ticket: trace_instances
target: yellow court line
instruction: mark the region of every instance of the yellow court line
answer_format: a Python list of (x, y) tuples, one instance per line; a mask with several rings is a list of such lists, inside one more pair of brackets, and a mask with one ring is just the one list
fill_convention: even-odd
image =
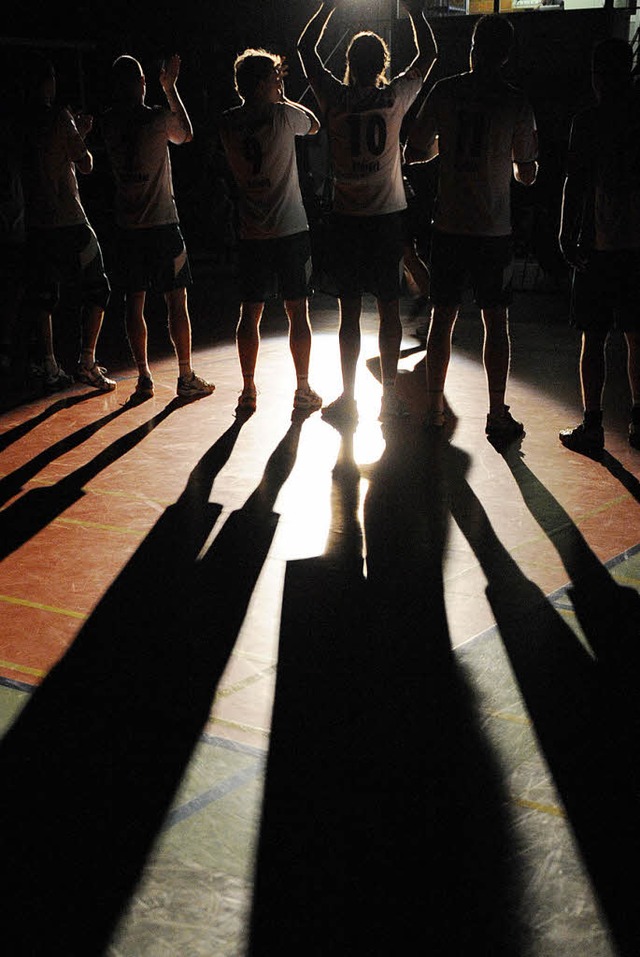
[(259, 681), (267, 675), (274, 672), (276, 667), (274, 664), (233, 684), (225, 688), (220, 688), (217, 693), (217, 697), (227, 697), (249, 687)]
[(488, 716), (501, 720), (526, 726), (532, 725), (530, 719), (525, 716), (501, 711), (488, 711)]
[(62, 524), (86, 528), (117, 532), (130, 535), (146, 536), (149, 532), (149, 528), (145, 529), (135, 529), (128, 527), (111, 525), (102, 523), (58, 517), (54, 520), (56, 524)]
[(18, 665), (18, 664), (0, 659), (0, 667), (9, 670), (20, 673), (37, 677), (43, 677), (47, 673), (39, 669), (31, 668), (27, 666)]
[(563, 818), (566, 816), (564, 810), (556, 805), (544, 804), (522, 798), (515, 798), (512, 802), (518, 806), (554, 816)]
[(87, 619), (87, 614), (85, 613), (48, 605), (19, 598), (0, 594), (0, 601), (14, 605), (32, 608), (38, 610), (54, 613), (81, 620)]
[(250, 733), (256, 733), (267, 738), (271, 735), (269, 730), (253, 726), (216, 717), (211, 717), (209, 721), (210, 726), (215, 725)]

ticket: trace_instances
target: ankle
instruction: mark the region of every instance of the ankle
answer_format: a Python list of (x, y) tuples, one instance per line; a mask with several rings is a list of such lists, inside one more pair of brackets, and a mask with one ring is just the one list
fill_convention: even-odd
[(583, 418), (583, 424), (586, 429), (597, 429), (602, 427), (603, 415), (602, 410), (585, 410)]

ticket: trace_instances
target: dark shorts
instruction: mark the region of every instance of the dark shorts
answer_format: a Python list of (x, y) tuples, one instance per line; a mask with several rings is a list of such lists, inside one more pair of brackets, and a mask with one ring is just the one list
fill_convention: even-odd
[(591, 251), (586, 269), (574, 271), (571, 300), (571, 324), (580, 331), (598, 330), (607, 331), (614, 327), (624, 332), (640, 332), (640, 249), (613, 251)]
[(176, 289), (187, 288), (192, 284), (192, 278), (185, 243), (178, 224), (168, 224), (163, 226), (135, 229), (118, 228), (116, 239), (116, 264), (113, 274), (114, 285), (127, 292), (153, 291), (159, 293), (166, 293)]
[(461, 303), (465, 289), (470, 285), (477, 305), (482, 309), (509, 305), (512, 299), (513, 249), (511, 236), (490, 237), (449, 234), (434, 230), (432, 235), (430, 265), (431, 279), (431, 298), (433, 305), (447, 307), (457, 306)]
[(288, 301), (303, 299), (311, 295), (311, 247), (308, 230), (287, 236), (262, 240), (241, 240), (239, 248), (240, 292), (242, 302), (263, 302), (276, 296)]
[(403, 212), (375, 216), (349, 216), (333, 214), (328, 232), (327, 265), (339, 298), (358, 298), (366, 291), (385, 303), (400, 299), (405, 226)]
[(29, 300), (48, 310), (54, 309), (59, 299), (61, 285), (77, 291), (83, 305), (96, 305), (106, 309), (109, 300), (110, 288), (104, 269), (102, 252), (95, 233), (87, 223), (74, 226), (31, 230), (28, 235), (26, 251), (27, 261), (27, 287)]

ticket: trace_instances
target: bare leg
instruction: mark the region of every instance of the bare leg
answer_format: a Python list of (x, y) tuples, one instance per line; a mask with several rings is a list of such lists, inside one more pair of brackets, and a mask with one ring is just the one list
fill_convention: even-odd
[(430, 294), (430, 276), (428, 268), (417, 252), (415, 241), (411, 241), (406, 243), (403, 250), (403, 262), (405, 273), (408, 273), (412, 281), (419, 291), (420, 296), (428, 298)]
[(627, 344), (628, 353), (627, 368), (632, 404), (637, 407), (640, 406), (640, 334), (635, 332), (625, 332), (625, 337)]
[(380, 323), (379, 330), (379, 344), (383, 393), (394, 390), (397, 373), (397, 369), (402, 333), (402, 328), (399, 315), (399, 305), (398, 300), (386, 302), (377, 300)]
[(489, 412), (499, 414), (503, 413), (510, 360), (510, 342), (508, 326), (508, 311), (506, 307), (494, 307), (481, 310), (484, 327), (483, 359), (489, 395)]
[(426, 364), (427, 396), (427, 412), (444, 412), (444, 388), (451, 355), (451, 340), (458, 313), (458, 305), (454, 306), (434, 306), (432, 313), (427, 340)]
[(145, 291), (127, 293), (126, 302), (125, 317), (127, 334), (133, 357), (138, 369), (139, 376), (151, 378), (148, 362), (147, 346), (148, 336), (146, 321), (144, 317)]
[(167, 305), (169, 334), (177, 356), (179, 365), (179, 375), (186, 378), (192, 374), (192, 345), (191, 326), (187, 304), (187, 289), (183, 287), (169, 291), (165, 295), (165, 300)]
[(361, 311), (361, 297), (356, 298), (345, 298), (339, 300), (340, 312), (339, 346), (343, 386), (343, 395), (350, 399), (354, 399), (356, 371), (361, 345), (360, 319)]
[(608, 332), (583, 332), (580, 360), (580, 377), (584, 412), (600, 412), (602, 408), (602, 398), (606, 375), (606, 357), (605, 350)]
[(248, 391), (255, 390), (255, 384), (254, 379), (260, 341), (259, 329), (264, 307), (264, 302), (242, 302), (240, 316), (236, 331), (236, 342), (243, 379), (243, 389)]
[(311, 346), (311, 329), (309, 321), (308, 304), (307, 298), (296, 300), (287, 300), (284, 304), (289, 322), (289, 344), (297, 378), (297, 389), (304, 389), (308, 388), (308, 376)]
[(82, 337), (80, 363), (87, 367), (92, 367), (96, 361), (96, 348), (104, 317), (104, 310), (100, 305), (86, 306), (83, 312)]

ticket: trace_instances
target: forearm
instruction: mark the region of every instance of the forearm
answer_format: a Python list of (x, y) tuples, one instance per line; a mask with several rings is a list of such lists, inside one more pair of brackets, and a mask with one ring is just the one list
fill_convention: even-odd
[(182, 136), (181, 143), (190, 142), (193, 138), (193, 128), (185, 107), (181, 99), (175, 86), (167, 86), (164, 91), (167, 103), (173, 115), (177, 119)]
[(573, 177), (567, 176), (563, 190), (559, 236), (561, 247), (577, 246), (582, 223), (583, 194), (579, 184)]
[(304, 70), (307, 77), (317, 66), (323, 67), (319, 56), (318, 47), (329, 21), (335, 9), (334, 3), (329, 2), (322, 4), (306, 25), (298, 41), (297, 47), (299, 56)]
[(285, 96), (282, 97), (282, 102), (305, 114), (309, 119), (311, 123), (311, 127), (307, 135), (311, 135), (317, 133), (320, 127), (320, 123), (318, 119), (311, 110), (299, 103), (290, 100)]
[(409, 165), (413, 165), (421, 163), (426, 163), (435, 158), (438, 154), (438, 140), (436, 136), (426, 147), (422, 143), (420, 147), (413, 144), (410, 139), (405, 147), (404, 154), (404, 161)]
[(422, 11), (416, 12), (408, 11), (412, 27), (417, 53), (409, 68), (419, 69), (425, 79), (437, 59), (437, 45), (433, 32)]

